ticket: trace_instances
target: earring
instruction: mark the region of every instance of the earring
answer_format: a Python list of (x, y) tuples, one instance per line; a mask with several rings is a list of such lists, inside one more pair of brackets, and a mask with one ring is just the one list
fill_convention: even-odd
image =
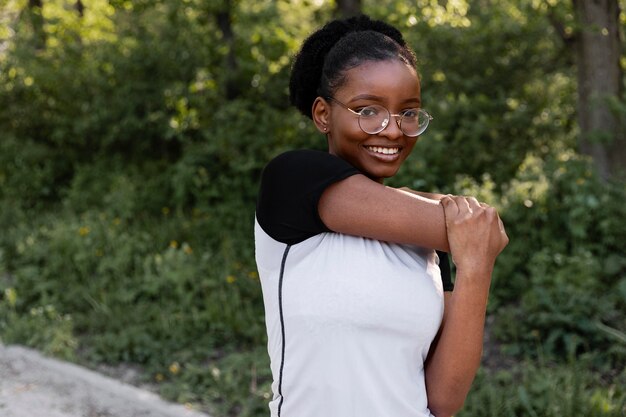
[(323, 129), (324, 133), (325, 132), (328, 130), (326, 126), (324, 126)]

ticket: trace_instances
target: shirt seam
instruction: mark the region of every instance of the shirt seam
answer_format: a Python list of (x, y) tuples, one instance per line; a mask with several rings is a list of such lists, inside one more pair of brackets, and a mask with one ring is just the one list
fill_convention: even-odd
[(278, 392), (280, 396), (280, 401), (278, 405), (278, 417), (280, 417), (284, 398), (282, 390), (283, 374), (285, 359), (285, 350), (286, 346), (285, 337), (285, 327), (284, 322), (282, 289), (283, 285), (285, 266), (287, 258), (291, 245), (288, 244), (285, 248), (282, 259), (279, 279), (278, 290), (279, 314), (280, 319), (282, 343), (281, 350), (281, 361), (279, 375)]

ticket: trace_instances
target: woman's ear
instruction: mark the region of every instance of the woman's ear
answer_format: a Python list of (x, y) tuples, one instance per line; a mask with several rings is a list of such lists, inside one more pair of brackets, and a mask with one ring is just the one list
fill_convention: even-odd
[(330, 110), (329, 103), (325, 99), (321, 97), (317, 97), (314, 102), (312, 106), (312, 118), (318, 130), (323, 134), (327, 134), (329, 130)]

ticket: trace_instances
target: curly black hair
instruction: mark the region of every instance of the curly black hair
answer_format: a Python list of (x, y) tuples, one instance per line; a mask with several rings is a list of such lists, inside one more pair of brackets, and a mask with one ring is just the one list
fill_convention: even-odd
[(365, 15), (355, 17), (331, 21), (308, 37), (304, 42), (294, 61), (292, 68), (289, 87), (291, 103), (305, 116), (312, 118), (312, 104), (318, 96), (328, 97), (345, 82), (345, 72), (367, 61), (383, 61), (391, 59), (399, 59), (416, 69), (416, 56), (407, 44), (399, 30), (382, 21), (371, 19)]

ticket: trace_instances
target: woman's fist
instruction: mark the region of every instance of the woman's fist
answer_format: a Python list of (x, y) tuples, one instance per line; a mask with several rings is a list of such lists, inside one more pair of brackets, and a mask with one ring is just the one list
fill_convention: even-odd
[(498, 255), (509, 242), (502, 222), (495, 208), (479, 202), (473, 197), (453, 196), (449, 195), (440, 199), (444, 209), (449, 246), (453, 261), (458, 269), (475, 269), (491, 271)]

